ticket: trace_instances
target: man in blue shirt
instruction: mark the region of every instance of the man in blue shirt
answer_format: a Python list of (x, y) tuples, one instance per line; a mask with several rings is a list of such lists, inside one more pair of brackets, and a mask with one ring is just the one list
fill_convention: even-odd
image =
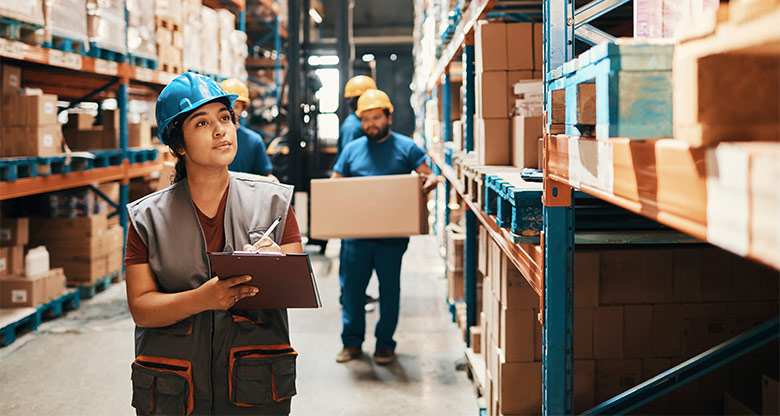
[[(409, 242), (409, 238), (375, 238), (371, 239), (342, 239), (340, 274), (343, 307), (342, 312), (343, 329), (342, 334), (343, 349), (337, 356), (337, 362), (345, 362), (361, 356), (365, 332), (365, 291), (374, 270), (379, 281), (379, 308), (380, 314), (375, 331), (376, 340), (375, 361), (381, 365), (388, 365), (395, 360), (395, 343), (393, 336), (398, 321), (400, 304), (400, 275), (402, 258)], [(408, 137), (390, 131), (393, 108), (387, 95), (381, 91), (374, 89), (365, 91), (358, 101), (357, 112), (365, 135), (349, 143), (340, 155), (334, 167), (332, 178), (405, 174), (415, 171), (425, 178), (424, 191), (428, 192), (436, 186), (437, 178), (428, 166), (426, 153)]]
[[(261, 135), (244, 126), (239, 126), (237, 130), (237, 152), (235, 157), (228, 167), (230, 171), (247, 173), (268, 176), (271, 181), (279, 182), (272, 174), (273, 167), (267, 154), (265, 144)], [(248, 88), (246, 84), (235, 78), (231, 78), (223, 81), (220, 85), (227, 93), (238, 95), (233, 107), (235, 113), (242, 118), (244, 112), (248, 107), (250, 100), (248, 94)]]
[(337, 158), (346, 146), (352, 141), (364, 135), (360, 119), (355, 112), (357, 108), (357, 102), (360, 96), (366, 91), (370, 89), (376, 89), (376, 85), (373, 79), (367, 76), (359, 75), (350, 79), (345, 86), (344, 96), (351, 111), (342, 123), (339, 132), (337, 154)]

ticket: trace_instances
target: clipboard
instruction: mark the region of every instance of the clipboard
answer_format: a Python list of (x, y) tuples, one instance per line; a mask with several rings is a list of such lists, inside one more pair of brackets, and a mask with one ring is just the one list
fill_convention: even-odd
[(296, 308), (318, 308), (322, 306), (311, 264), (307, 254), (251, 253), (209, 252), (208, 255), (213, 272), (222, 279), (243, 275), (251, 275), (252, 279), (247, 284), (257, 287), (260, 292), (256, 295), (241, 299), (230, 309), (273, 309)]

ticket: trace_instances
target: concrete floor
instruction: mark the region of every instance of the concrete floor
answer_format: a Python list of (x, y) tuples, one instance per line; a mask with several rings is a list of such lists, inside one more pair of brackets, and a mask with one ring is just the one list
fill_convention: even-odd
[[(463, 372), (456, 372), (455, 363), (463, 357), (464, 345), (445, 305), (444, 265), (432, 236), (413, 237), (404, 259), (402, 274), (402, 296), (401, 317), (396, 334), (398, 361), (389, 367), (376, 366), (369, 357), (374, 347), (373, 331), (378, 312), (367, 313), (367, 334), (363, 359), (343, 364), (335, 363), (335, 356), (341, 347), (339, 334), (341, 330), (338, 277), (338, 241), (332, 241), (325, 256), (311, 256), (324, 307), (318, 310), (290, 310), (292, 345), (299, 351), (297, 388), (299, 394), (293, 399), (291, 415), (389, 415), (408, 414), (437, 416), (477, 415), (478, 410), (471, 384)], [(0, 414), (7, 415), (132, 415), (130, 375), (130, 364), (133, 359), (133, 323), (126, 306), (124, 285), (113, 285), (109, 290), (83, 303), (80, 308), (63, 317), (45, 323), (36, 331), (22, 335), (12, 344), (0, 350)], [(376, 278), (369, 287), (369, 294), (377, 295)]]

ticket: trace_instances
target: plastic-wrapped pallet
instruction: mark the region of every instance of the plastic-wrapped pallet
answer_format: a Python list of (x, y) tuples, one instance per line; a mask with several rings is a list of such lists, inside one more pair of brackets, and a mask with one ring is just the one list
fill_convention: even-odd
[(2, 0), (0, 3), (0, 16), (7, 17), (24, 22), (44, 26), (43, 4), (43, 0)]
[(155, 0), (127, 0), (128, 28), (128, 50), (130, 54), (147, 58), (156, 58), (156, 37), (154, 13), (153, 14)]
[(90, 42), (99, 47), (121, 53), (125, 53), (127, 49), (126, 40), (125, 0), (87, 0), (88, 35)]
[(196, 21), (199, 23), (201, 19), (202, 0), (182, 0), (181, 9), (181, 14), (183, 23), (192, 23)]
[(674, 38), (677, 27), (688, 17), (700, 15), (708, 11), (717, 10), (719, 6), (719, 0), (634, 0), (634, 38)]
[(232, 51), (233, 64), (231, 70), (224, 75), (234, 76), (240, 79), (246, 80), (248, 76), (246, 69), (246, 59), (248, 55), (247, 36), (245, 32), (238, 30), (233, 30), (230, 36), (230, 44)]
[(44, 42), (51, 42), (53, 37), (68, 38), (75, 41), (80, 42), (87, 48), (88, 46), (86, 0), (45, 0), (44, 9), (45, 24), (44, 27)]
[(182, 24), (182, 4), (183, 0), (155, 0), (154, 9), (154, 13), (156, 17), (170, 21), (177, 24)]
[(219, 39), (218, 37), (219, 29), (217, 12), (209, 7), (203, 6), (201, 10), (201, 30), (200, 34), (201, 40), (201, 70), (206, 73), (212, 74), (216, 74), (220, 71), (218, 56), (219, 58)]
[(234, 65), (234, 60), (233, 49), (231, 43), (231, 35), (235, 29), (235, 15), (228, 10), (220, 9), (218, 12), (218, 27), (219, 49), (219, 73), (226, 76), (231, 75)]
[(183, 67), (183, 71), (191, 70), (199, 72), (202, 72), (201, 51), (201, 25), (200, 20), (195, 22), (186, 20), (183, 24), (183, 37), (184, 41), (182, 53)]

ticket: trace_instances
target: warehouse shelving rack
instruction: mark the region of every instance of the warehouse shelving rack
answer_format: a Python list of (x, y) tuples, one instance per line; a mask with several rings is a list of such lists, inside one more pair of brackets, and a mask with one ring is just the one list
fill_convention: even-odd
[[(575, 240), (573, 195), (576, 190), (644, 216), (703, 241), (708, 241), (706, 227), (706, 211), (685, 212), (684, 201), (705, 199), (700, 176), (704, 153), (672, 138), (633, 143), (626, 139), (610, 139), (606, 141), (610, 147), (624, 146), (634, 152), (655, 155), (642, 163), (637, 157), (629, 167), (613, 164), (610, 152), (598, 152), (599, 163), (611, 165), (611, 172), (633, 173), (637, 185), (676, 183), (688, 192), (670, 205), (636, 193), (608, 192), (569, 177), (570, 156), (568, 149), (579, 146), (595, 146), (595, 140), (546, 133), (543, 205), (543, 245), (515, 244), (511, 234), (464, 195), (463, 185), (447, 162), (432, 154), (435, 169), (445, 177), (445, 222), (449, 219), (450, 189), (456, 189), (467, 206), (465, 220), (464, 271), (468, 329), (476, 323), (476, 285), (477, 231), (479, 222), (541, 298), (543, 331), (543, 369), (542, 414), (571, 414), (573, 410), (573, 324), (574, 316), (573, 257)], [(551, 89), (561, 89), (555, 82), (553, 70), (574, 61), (575, 39), (593, 45), (616, 38), (590, 25), (592, 21), (625, 4), (628, 0), (595, 0), (576, 9), (573, 0), (544, 0), (537, 2), (523, 2), (536, 10), (522, 10), (531, 21), (541, 8), (544, 27), (544, 49), (545, 103), (551, 103)], [(780, 334), (780, 319), (775, 319), (710, 349), (589, 410), (585, 414), (624, 414), (680, 386), (777, 338)], [(463, 13), (449, 44), (445, 45), (433, 71), (428, 78), (426, 95), (428, 99), (436, 95), (437, 86), (443, 88), (442, 119), (449, 122), (450, 111), (448, 66), (458, 53), (462, 53), (464, 94), (464, 149), (474, 151), (475, 81), (473, 32), (476, 21), (500, 9), (501, 2), (494, 0), (474, 0)], [(452, 140), (452, 128), (445, 123), (442, 130), (444, 143)], [(770, 259), (751, 256), (747, 257), (769, 265)], [(676, 241), (660, 237), (659, 243)]]

